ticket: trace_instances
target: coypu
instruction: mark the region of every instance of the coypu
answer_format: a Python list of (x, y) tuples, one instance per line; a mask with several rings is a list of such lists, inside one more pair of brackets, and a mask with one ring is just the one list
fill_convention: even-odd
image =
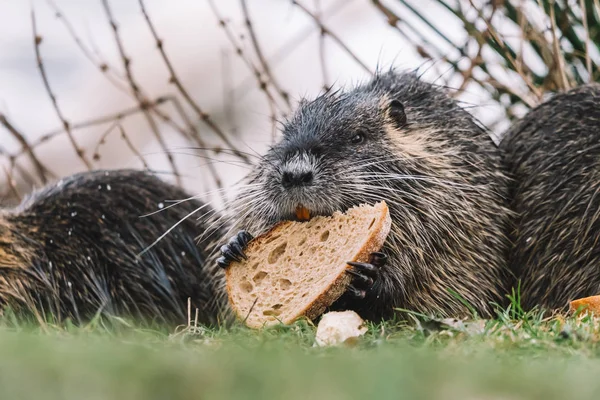
[[(188, 297), (193, 307), (199, 309), (200, 322), (214, 325), (218, 316), (214, 280), (205, 278), (216, 273), (207, 271), (207, 259), (210, 242), (224, 236), (218, 228), (210, 228), (212, 210), (194, 198), (170, 208), (165, 201), (185, 199), (191, 197), (180, 189), (164, 182), (147, 172), (128, 170), (81, 172), (33, 194), (14, 209), (0, 210), (0, 306), (7, 306), (18, 313), (43, 319), (49, 316), (58, 322), (69, 318), (76, 323), (88, 320), (98, 313), (131, 317), (163, 323), (182, 323), (186, 321)], [(148, 249), (153, 242), (182, 219), (186, 219), (155, 245)], [(185, 217), (196, 210), (204, 215), (200, 222)], [(207, 244), (199, 247), (194, 239), (201, 233)]]
[(243, 250), (252, 236), (263, 233), (280, 220), (295, 218), (297, 208), (313, 215), (327, 215), (356, 205), (386, 200), (392, 217), (392, 229), (381, 253), (373, 253), (369, 263), (352, 264), (353, 281), (348, 291), (332, 308), (347, 308), (355, 310), (364, 318), (375, 320), (392, 317), (396, 308), (452, 316), (469, 315), (473, 309), (481, 316), (492, 316), (495, 303), (503, 302), (509, 273), (506, 264), (506, 253), (509, 244), (506, 235), (510, 214), (508, 207), (508, 181), (502, 169), (500, 152), (486, 131), (441, 88), (423, 81), (414, 73), (398, 73), (392, 71), (377, 75), (369, 82), (346, 92), (326, 93), (312, 101), (302, 101), (294, 115), (285, 123), (282, 140), (273, 146), (249, 175), (248, 184), (228, 208), (238, 218), (234, 229), (241, 231), (221, 248), (222, 256), (216, 261), (225, 269), (232, 260), (245, 256)]
[(508, 130), (501, 144), (508, 170), (514, 183), (510, 188), (512, 207), (517, 216), (512, 234), (513, 245), (509, 257), (509, 266), (520, 281), (521, 306), (528, 311), (536, 306), (550, 310), (565, 310), (569, 300), (599, 294), (600, 290), (600, 133), (600, 85), (590, 84), (558, 94), (535, 108)]

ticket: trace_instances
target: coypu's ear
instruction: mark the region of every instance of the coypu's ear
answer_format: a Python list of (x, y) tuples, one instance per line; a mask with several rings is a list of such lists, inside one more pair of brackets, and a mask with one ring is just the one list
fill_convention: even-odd
[(388, 115), (395, 124), (397, 128), (401, 128), (407, 124), (407, 117), (403, 105), (398, 99), (394, 99), (389, 102), (388, 107)]

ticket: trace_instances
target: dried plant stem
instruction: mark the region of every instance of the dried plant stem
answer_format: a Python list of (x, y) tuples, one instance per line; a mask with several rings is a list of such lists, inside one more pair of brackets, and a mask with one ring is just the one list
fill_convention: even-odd
[(3, 165), (3, 169), (6, 179), (6, 181), (8, 185), (10, 190), (14, 195), (19, 202), (23, 201), (22, 200), (22, 197), (18, 190), (16, 186), (16, 183), (13, 177), (13, 174), (4, 166)]
[[(184, 87), (164, 49), (163, 40), (159, 38), (158, 34), (150, 18), (145, 6), (144, 0), (139, 0), (139, 4), (143, 15), (156, 43), (156, 45), (169, 72), (170, 76), (170, 83), (174, 84), (183, 97), (196, 113), (201, 120), (214, 131), (221, 140), (230, 148), (235, 151), (236, 147), (227, 136), (220, 128), (210, 117), (207, 113), (205, 113)], [(236, 155), (246, 162), (250, 162), (242, 152), (237, 152)]]
[(56, 97), (51, 88), (42, 59), (40, 51), (40, 45), (42, 41), (42, 37), (38, 35), (35, 13), (32, 8), (31, 17), (34, 40), (34, 46), (37, 64), (39, 70), (46, 90), (50, 98), (55, 111), (58, 117), (61, 121), (68, 138), (77, 155), (85, 165), (89, 171), (92, 169), (92, 165), (87, 159), (83, 150), (78, 145), (72, 133), (70, 124), (64, 116), (58, 104)]
[(111, 27), (123, 65), (130, 88), (138, 103), (149, 125), (151, 130), (168, 160), (175, 176), (178, 184), (181, 184), (181, 177), (173, 157), (168, 150), (166, 144), (154, 119), (149, 111), (150, 103), (141, 91), (140, 87), (134, 78), (131, 68), (131, 61), (125, 53), (125, 50), (119, 33), (118, 26), (113, 16), (108, 0), (102, 0), (103, 6)]
[(557, 68), (557, 72), (561, 80), (559, 87), (563, 90), (567, 90), (569, 88), (569, 84), (567, 78), (564, 63), (564, 59), (561, 52), (558, 38), (556, 34), (557, 27), (556, 26), (555, 10), (554, 9), (555, 4), (555, 0), (550, 0), (550, 16), (551, 28), (553, 40), (553, 44), (555, 64)]
[(275, 78), (263, 53), (257, 39), (256, 34), (251, 21), (247, 5), (247, 0), (240, 0), (243, 14), (244, 14), (245, 21), (255, 52), (263, 70), (272, 85), (280, 95), (287, 105), (289, 110), (290, 104), (289, 94), (284, 90), (282, 88)]
[(21, 145), (22, 151), (26, 153), (32, 162), (40, 180), (43, 184), (47, 183), (46, 169), (38, 158), (35, 154), (33, 148), (29, 144), (24, 135), (17, 130), (11, 122), (7, 119), (5, 115), (0, 113), (0, 124), (4, 126), (8, 131), (19, 143)]
[(148, 170), (150, 169), (148, 164), (144, 157), (142, 155), (132, 143), (129, 138), (126, 134), (121, 124), (118, 124), (117, 127), (118, 128), (121, 135), (121, 137), (126, 144), (127, 146), (142, 163), (144, 167), (144, 169)]
[(276, 114), (277, 107), (277, 103), (269, 89), (269, 83), (265, 81), (259, 68), (255, 66), (253, 62), (246, 55), (240, 44), (238, 44), (232, 31), (230, 30), (226, 21), (220, 14), (213, 0), (209, 0), (209, 3), (213, 12), (219, 21), (220, 26), (222, 27), (228, 39), (234, 48), (236, 52), (252, 72), (257, 82), (260, 89), (264, 93), (268, 103), (270, 114), (272, 137), (276, 134), (277, 112)]
[[(326, 36), (324, 32), (320, 31), (318, 44), (319, 48), (319, 57), (323, 82), (322, 86), (325, 91), (330, 90), (331, 86), (329, 82), (329, 79), (325, 54), (325, 40)], [(316, 10), (315, 15), (318, 21), (321, 21), (322, 15), (321, 4), (321, 0), (315, 0), (315, 8)]]
[(593, 72), (592, 70), (592, 66), (590, 54), (590, 35), (587, 16), (587, 12), (586, 7), (585, 0), (580, 0), (580, 5), (582, 13), (582, 20), (584, 29), (586, 36), (585, 41), (586, 51), (585, 56), (586, 64), (586, 68), (588, 72), (590, 81), (591, 81)]
[(47, 2), (54, 11), (57, 18), (62, 22), (70, 36), (74, 41), (77, 46), (87, 59), (105, 76), (108, 81), (118, 89), (126, 94), (130, 94), (126, 85), (121, 81), (123, 77), (116, 75), (115, 70), (106, 61), (97, 60), (89, 49), (84, 44), (76, 32), (73, 26), (53, 0), (47, 0)]
[[(127, 117), (143, 111), (141, 104), (119, 112), (95, 118), (85, 121), (79, 123), (75, 123), (70, 126), (72, 131), (104, 124), (117, 120), (121, 120)], [(64, 132), (64, 128), (60, 128), (49, 132), (39, 137), (36, 141), (32, 142), (31, 146), (35, 148), (42, 143), (47, 141)], [(173, 99), (170, 97), (166, 96), (164, 97), (160, 97), (147, 103), (148, 108), (153, 108)]]
[(299, 8), (313, 20), (317, 24), (320, 29), (322, 33), (327, 35), (334, 41), (352, 58), (367, 72), (372, 75), (373, 71), (361, 60), (357, 57), (355, 53), (335, 34), (329, 29), (309, 10), (303, 5), (296, 0), (292, 0), (292, 4), (296, 5)]

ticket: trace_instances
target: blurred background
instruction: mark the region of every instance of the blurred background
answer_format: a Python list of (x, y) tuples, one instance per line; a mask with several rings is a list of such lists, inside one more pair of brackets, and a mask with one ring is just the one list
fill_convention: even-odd
[(68, 174), (98, 168), (148, 168), (159, 172), (164, 179), (176, 183), (218, 205), (224, 197), (235, 195), (235, 185), (278, 136), (278, 127), (301, 97), (313, 97), (333, 87), (347, 87), (369, 79), (375, 70), (393, 67), (402, 70), (418, 70), (425, 79), (443, 86), (489, 128), (496, 143), (510, 123), (553, 92), (598, 79), (600, 32), (600, 0), (381, 0), (49, 0), (0, 0), (0, 204), (13, 205), (34, 189)]

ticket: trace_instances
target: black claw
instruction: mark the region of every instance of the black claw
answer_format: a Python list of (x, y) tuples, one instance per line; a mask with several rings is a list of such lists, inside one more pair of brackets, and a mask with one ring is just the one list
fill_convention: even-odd
[(228, 267), (230, 263), (226, 258), (227, 257), (222, 256), (218, 258), (216, 262), (217, 262), (218, 266), (224, 269)]
[(246, 246), (243, 246), (239, 243), (236, 241), (232, 241), (228, 246), (230, 251), (236, 256), (239, 258), (243, 259), (247, 259), (247, 258), (244, 252), (244, 247)]
[(244, 251), (249, 242), (253, 239), (253, 236), (246, 231), (243, 230), (229, 240), (227, 244), (223, 245), (220, 249), (222, 256), (217, 259), (217, 264), (222, 268), (227, 268), (232, 261), (238, 262), (242, 260), (247, 258)]
[[(387, 256), (385, 254), (378, 252), (370, 253), (369, 262), (366, 263), (362, 262), (346, 262), (353, 268), (346, 271), (352, 275), (352, 289), (349, 289), (349, 296), (356, 298), (364, 298), (363, 292), (365, 294), (372, 289), (380, 274), (380, 268), (384, 266), (387, 260)], [(355, 292), (359, 290), (361, 294), (358, 297)]]
[(354, 270), (364, 275), (366, 275), (372, 278), (376, 278), (378, 274), (378, 269), (379, 268), (374, 265), (369, 263), (355, 262), (348, 262), (346, 263), (354, 267)]
[(353, 285), (355, 285), (365, 289), (369, 289), (373, 286), (374, 282), (373, 278), (372, 278), (354, 270), (350, 269), (346, 271), (353, 276), (353, 282), (352, 280)]
[(245, 230), (241, 230), (236, 237), (237, 238), (239, 239), (239, 242), (243, 249), (244, 248), (245, 248), (252, 239), (254, 239), (253, 235), (252, 235), (248, 232)]
[(364, 290), (358, 289), (352, 285), (349, 285), (347, 291), (348, 294), (352, 297), (356, 299), (364, 299), (366, 296), (366, 291)]
[(388, 258), (386, 254), (379, 252), (374, 252), (370, 254), (369, 259), (369, 263), (375, 266), (380, 268), (384, 266), (386, 263)]
[(223, 245), (220, 250), (223, 256), (230, 261), (237, 261), (237, 262), (241, 261), (241, 257), (237, 254), (235, 252), (231, 247), (230, 245)]

